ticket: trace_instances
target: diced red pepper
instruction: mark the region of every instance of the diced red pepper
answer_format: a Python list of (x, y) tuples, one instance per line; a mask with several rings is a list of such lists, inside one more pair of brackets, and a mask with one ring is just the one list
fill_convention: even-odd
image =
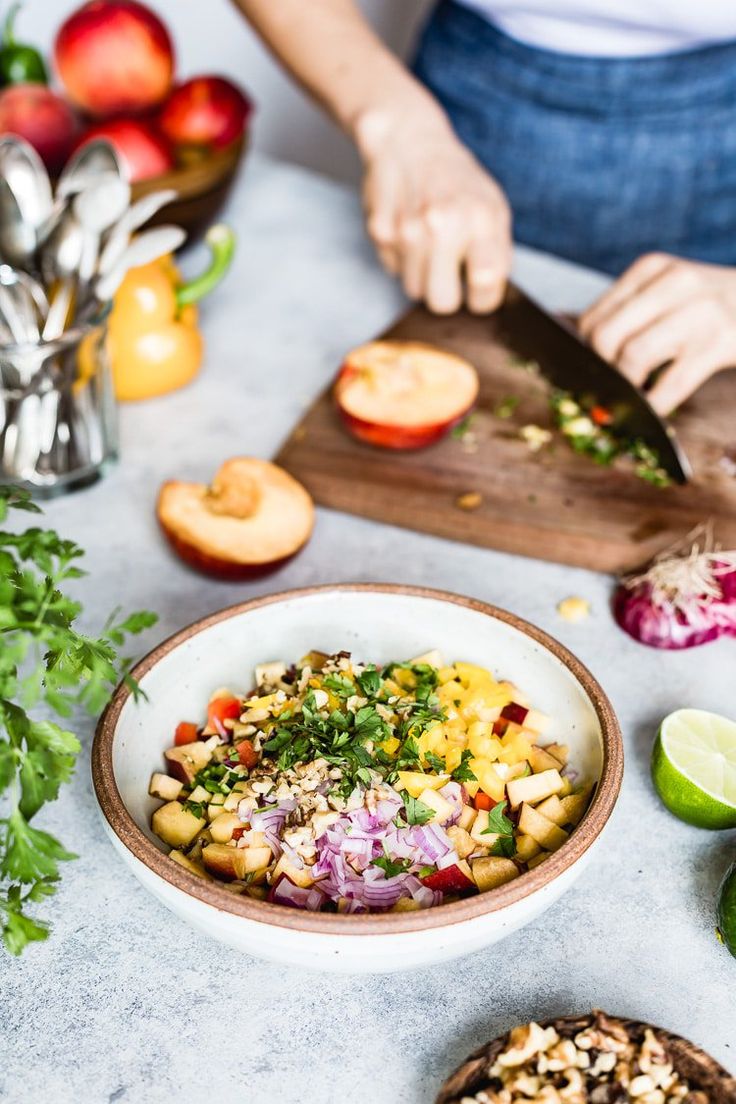
[(482, 791), (478, 791), (474, 799), (475, 808), (478, 810), (490, 811), (497, 803), (488, 795)]
[(505, 706), (501, 713), (501, 718), (511, 723), (523, 725), (529, 711), (528, 708), (522, 706), (516, 703), (512, 702)]
[(232, 834), (232, 839), (237, 841), (241, 838), (246, 830), (245, 826), (239, 826), (234, 828)]
[(590, 418), (597, 426), (609, 426), (613, 421), (613, 415), (608, 409), (599, 405), (595, 405), (590, 411)]
[(226, 719), (238, 719), (243, 710), (240, 700), (236, 698), (218, 697), (209, 702), (208, 709), (208, 725), (211, 729), (217, 727), (213, 722), (216, 720), (222, 724)]
[(494, 722), (492, 731), (494, 735), (498, 736), (502, 736), (505, 734), (508, 727), (508, 720), (499, 719)]
[(421, 879), (422, 883), (431, 889), (445, 893), (460, 892), (474, 888), (474, 884), (456, 864), (437, 871)]
[(177, 726), (175, 732), (175, 746), (182, 746), (196, 741), (198, 737), (198, 727), (195, 723), (189, 722), (180, 722)]
[(250, 770), (256, 765), (259, 759), (258, 753), (255, 749), (253, 744), (249, 739), (245, 739), (235, 744), (235, 749), (242, 765)]

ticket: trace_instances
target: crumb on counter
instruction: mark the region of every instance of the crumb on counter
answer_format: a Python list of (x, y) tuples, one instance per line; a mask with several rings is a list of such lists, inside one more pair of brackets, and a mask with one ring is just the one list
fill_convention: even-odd
[(562, 619), (570, 623), (578, 623), (583, 621), (590, 615), (591, 609), (591, 605), (589, 601), (579, 596), (571, 596), (562, 600), (558, 603), (556, 608), (559, 615)]

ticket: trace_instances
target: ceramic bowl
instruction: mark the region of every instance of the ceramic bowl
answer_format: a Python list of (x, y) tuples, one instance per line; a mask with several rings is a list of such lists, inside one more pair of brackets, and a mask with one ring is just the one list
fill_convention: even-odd
[[(606, 1013), (606, 1018), (626, 1030), (631, 1041), (640, 1041), (649, 1027), (662, 1044), (675, 1071), (688, 1082), (691, 1090), (704, 1092), (710, 1104), (732, 1104), (736, 1099), (736, 1079), (707, 1053), (687, 1039), (648, 1023), (615, 1017)], [(472, 1099), (487, 1083), (486, 1072), (506, 1045), (508, 1036), (504, 1035), (478, 1049), (445, 1082), (436, 1100), (436, 1104), (462, 1104), (463, 1100)], [(542, 1021), (542, 1027), (553, 1026), (562, 1037), (570, 1038), (594, 1024), (597, 1013)]]
[[(147, 697), (137, 702), (121, 684), (98, 725), (92, 753), (93, 780), (107, 831), (116, 850), (143, 885), (180, 917), (219, 940), (259, 957), (321, 970), (374, 973), (416, 968), (466, 955), (494, 943), (536, 918), (570, 887), (592, 856), (618, 796), (623, 770), (622, 738), (612, 707), (596, 680), (570, 652), (542, 631), (509, 613), (468, 597), (400, 585), (349, 584), (304, 589), (258, 598), (216, 613), (182, 630), (152, 651), (133, 671)], [(517, 684), (554, 722), (545, 738), (569, 744), (571, 760), (586, 779), (598, 784), (585, 818), (563, 846), (540, 866), (498, 889), (453, 903), (416, 912), (357, 915), (310, 913), (233, 894), (221, 885), (200, 879), (170, 860), (148, 825), (157, 802), (147, 795), (150, 774), (161, 767), (177, 721), (200, 716), (211, 692), (221, 686), (250, 690), (255, 663), (282, 658), (289, 662), (315, 648), (329, 653), (346, 649), (362, 659), (379, 663), (420, 654), (435, 646), (448, 658), (482, 665)]]

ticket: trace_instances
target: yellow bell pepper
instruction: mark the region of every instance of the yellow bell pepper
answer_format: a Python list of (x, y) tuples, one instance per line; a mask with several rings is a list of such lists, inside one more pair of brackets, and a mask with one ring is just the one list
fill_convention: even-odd
[(230, 264), (234, 250), (234, 234), (225, 226), (214, 226), (205, 237), (212, 253), (211, 262), (206, 271), (190, 282), (184, 284), (171, 256), (128, 271), (116, 294), (108, 323), (108, 353), (111, 363), (116, 396), (121, 401), (139, 400), (161, 395), (188, 384), (198, 373), (203, 358), (203, 338), (197, 327), (198, 317), (196, 302), (211, 291), (222, 278)]

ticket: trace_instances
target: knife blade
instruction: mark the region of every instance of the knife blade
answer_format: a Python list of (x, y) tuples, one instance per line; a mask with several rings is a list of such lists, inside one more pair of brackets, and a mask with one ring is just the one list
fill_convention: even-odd
[(632, 439), (640, 439), (656, 451), (662, 467), (675, 482), (682, 484), (687, 482), (691, 474), (690, 464), (671, 427), (653, 409), (644, 395), (628, 379), (581, 340), (573, 329), (548, 313), (516, 285), (510, 284), (498, 317), (500, 329), (511, 349), (522, 357), (537, 362), (543, 375), (561, 390), (570, 392), (575, 398), (589, 396), (612, 412), (613, 419), (612, 428), (616, 434)]

